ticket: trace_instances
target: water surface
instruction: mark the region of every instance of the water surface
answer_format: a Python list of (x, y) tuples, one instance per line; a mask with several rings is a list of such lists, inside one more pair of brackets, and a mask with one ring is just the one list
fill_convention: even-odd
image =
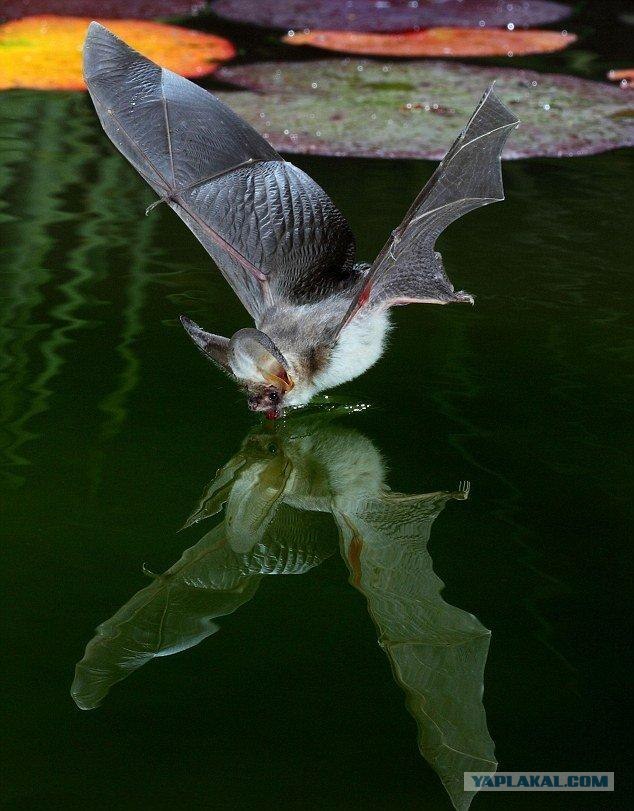
[[(628, 735), (622, 723), (626, 601), (625, 558), (631, 496), (628, 478), (631, 275), (631, 156), (621, 151), (577, 160), (534, 160), (504, 164), (507, 202), (470, 214), (444, 234), (439, 245), (452, 281), (477, 295), (477, 307), (399, 308), (389, 352), (371, 372), (336, 391), (337, 401), (365, 407), (320, 409), (269, 429), (257, 423), (230, 382), (202, 361), (176, 322), (182, 312), (226, 336), (248, 323), (240, 305), (195, 240), (165, 206), (143, 217), (153, 194), (108, 144), (82, 95), (11, 92), (0, 98), (0, 190), (1, 196), (0, 407), (8, 705), (5, 792), (9, 808), (126, 808), (451, 809), (446, 789), (462, 762), (456, 741), (466, 742), (466, 756), (498, 761), (502, 770), (617, 770)], [(430, 163), (294, 158), (327, 189), (352, 223), (362, 258), (372, 258), (434, 167)], [(473, 808), (621, 808), (626, 801), (618, 794), (480, 795)], [(73, 692), (82, 712), (70, 698), (75, 669), (100, 622), (107, 625), (80, 668)], [(197, 552), (204, 552), (202, 568), (181, 567)]]

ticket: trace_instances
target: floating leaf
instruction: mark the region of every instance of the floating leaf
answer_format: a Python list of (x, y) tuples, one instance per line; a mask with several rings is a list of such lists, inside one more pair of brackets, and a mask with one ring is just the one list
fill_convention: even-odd
[(490, 28), (455, 28), (446, 27), (399, 33), (363, 33), (347, 31), (310, 31), (288, 34), (282, 41), (292, 45), (309, 45), (329, 50), (358, 54), (404, 57), (447, 56), (469, 57), (476, 56), (509, 56), (536, 53), (545, 53), (560, 50), (577, 41), (574, 34), (544, 30), (514, 31)]
[(626, 117), (627, 99), (618, 88), (587, 80), (506, 68), (485, 68), (439, 61), (384, 62), (348, 59), (292, 63), (267, 63), (222, 67), (216, 75), (221, 79), (256, 92), (224, 92), (219, 95), (282, 151), (325, 155), (440, 159), (469, 118), (486, 86), (497, 78), (496, 91), (523, 122), (508, 140), (505, 158), (587, 155), (634, 143), (634, 133)]
[(608, 78), (613, 81), (616, 81), (620, 83), (622, 87), (634, 87), (634, 68), (626, 68), (628, 69), (610, 70), (608, 74)]
[[(49, 16), (51, 17), (29, 17), (0, 26), (0, 89), (25, 88), (52, 90), (83, 90), (85, 86), (82, 75), (81, 50), (90, 18)], [(186, 76), (195, 77), (212, 73), (217, 67), (219, 61), (228, 59), (235, 55), (235, 49), (228, 40), (209, 34), (169, 25), (131, 20), (102, 20), (101, 22), (132, 46), (163, 66)]]
[(473, 27), (506, 26), (525, 27), (555, 22), (568, 16), (570, 12), (569, 5), (541, 0), (516, 0), (512, 3), (501, 0), (444, 0), (440, 2), (412, 2), (408, 0), (391, 0), (387, 3), (371, 0), (289, 0), (283, 3), (278, 0), (216, 0), (211, 9), (218, 15), (231, 20), (272, 28), (291, 29), (315, 28), (324, 30), (375, 31), (402, 31), (436, 26)]
[(115, 19), (149, 19), (163, 17), (183, 17), (198, 13), (207, 5), (203, 0), (58, 0), (8, 0), (0, 5), (0, 19), (18, 19), (28, 15), (44, 15), (85, 16)]

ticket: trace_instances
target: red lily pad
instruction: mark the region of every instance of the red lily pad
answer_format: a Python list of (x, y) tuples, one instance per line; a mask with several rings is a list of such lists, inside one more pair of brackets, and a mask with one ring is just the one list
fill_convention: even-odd
[[(83, 90), (85, 86), (82, 74), (81, 49), (91, 18), (50, 16), (46, 17), (28, 17), (0, 25), (0, 89), (25, 88), (52, 90)], [(235, 56), (235, 48), (227, 39), (175, 26), (146, 21), (100, 19), (102, 23), (132, 46), (163, 66), (186, 76), (197, 77), (212, 73), (218, 66), (218, 62)]]
[(616, 147), (634, 145), (634, 129), (631, 125), (632, 107), (627, 94), (607, 84), (572, 77), (505, 68), (486, 68), (433, 60), (389, 62), (349, 59), (290, 63), (266, 63), (222, 67), (215, 76), (253, 92), (224, 92), (219, 95), (281, 151), (324, 155), (440, 159), (474, 110), (483, 90), (496, 79), (496, 91), (523, 122), (510, 138), (504, 156), (510, 158), (588, 155)]
[(0, 19), (18, 19), (28, 15), (47, 15), (80, 16), (116, 19), (144, 19), (176, 17), (185, 17), (199, 12), (208, 4), (203, 0), (123, 0), (7, 0), (0, 5)]
[(377, 56), (416, 57), (444, 57), (509, 56), (559, 51), (576, 41), (575, 34), (542, 30), (513, 30), (489, 28), (477, 28), (471, 29), (446, 27), (399, 33), (362, 33), (346, 31), (320, 31), (292, 32), (283, 38), (284, 43), (295, 45), (308, 45), (328, 50)]
[(210, 9), (223, 18), (270, 28), (293, 29), (314, 28), (324, 30), (374, 32), (401, 31), (440, 26), (463, 27), (525, 27), (553, 23), (570, 15), (570, 7), (562, 3), (545, 0), (444, 0), (316, 0), (256, 0), (216, 0)]
[(628, 69), (612, 70), (608, 71), (608, 78), (613, 81), (619, 82), (622, 88), (630, 88), (634, 87), (634, 68), (626, 68)]

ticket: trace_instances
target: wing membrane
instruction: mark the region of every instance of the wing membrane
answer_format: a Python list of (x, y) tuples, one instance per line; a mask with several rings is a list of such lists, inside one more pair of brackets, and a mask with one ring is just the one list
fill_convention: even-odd
[(501, 153), (508, 136), (519, 121), (493, 92), (492, 84), (484, 95), (470, 120), (432, 176), (413, 203), (399, 227), (394, 231), (371, 267), (340, 327), (344, 327), (362, 306), (392, 306), (414, 302), (443, 304), (454, 301), (473, 301), (469, 294), (455, 291), (444, 270), (440, 254), (434, 250), (435, 242), (442, 231), (458, 218), (476, 208), (504, 199), (501, 169)]
[(98, 23), (91, 23), (84, 48), (84, 75), (101, 123), (111, 140), (157, 193), (189, 227), (214, 260), (250, 314), (256, 319), (264, 307), (280, 297), (302, 302), (330, 293), (354, 262), (354, 239), (346, 222), (322, 189), (304, 173), (286, 161), (253, 129), (209, 92), (144, 58)]
[(433, 522), (450, 498), (465, 499), (468, 489), (459, 492), (410, 495), (387, 492), (363, 505), (357, 512), (335, 512), (343, 553), (350, 569), (352, 584), (366, 597), (369, 611), (376, 626), (380, 644), (390, 661), (396, 680), (405, 692), (408, 710), (417, 722), (419, 750), (440, 777), (456, 809), (467, 811), (475, 793), (463, 790), (464, 771), (496, 771), (494, 745), (488, 731), (482, 697), (484, 671), (491, 633), (472, 615), (446, 602), (442, 597), (443, 582), (435, 574), (427, 546)]

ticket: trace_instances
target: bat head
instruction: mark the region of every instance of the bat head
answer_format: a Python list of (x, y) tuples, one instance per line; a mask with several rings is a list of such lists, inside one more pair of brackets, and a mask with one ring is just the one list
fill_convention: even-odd
[(264, 412), (267, 419), (277, 419), (282, 416), (282, 412), (285, 390), (276, 386), (271, 386), (249, 382), (244, 387), (247, 394), (247, 399), (248, 407), (253, 411), (259, 411)]
[(206, 356), (235, 379), (246, 393), (248, 406), (253, 411), (264, 412), (268, 419), (278, 419), (282, 414), (285, 395), (293, 388), (294, 383), (290, 375), (288, 362), (268, 335), (254, 328), (242, 329), (235, 333), (230, 340), (207, 332), (185, 316), (181, 316), (181, 322), (190, 337), (202, 352)]

